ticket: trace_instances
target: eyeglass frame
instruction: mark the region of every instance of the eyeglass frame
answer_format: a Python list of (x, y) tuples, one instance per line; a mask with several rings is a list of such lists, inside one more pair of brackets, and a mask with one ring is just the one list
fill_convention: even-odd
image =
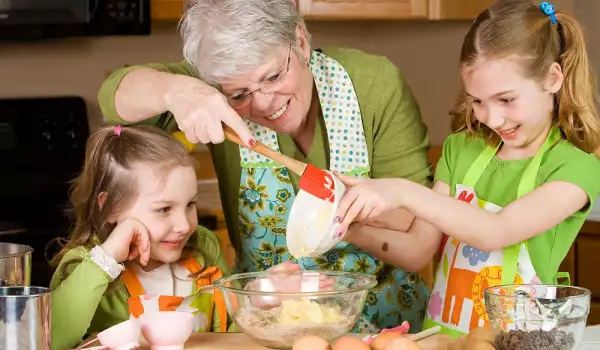
[[(262, 93), (269, 93), (272, 91), (264, 92), (264, 86), (254, 90), (241, 93), (234, 94), (226, 97), (227, 102), (234, 108), (239, 107), (251, 102), (253, 94), (259, 91)], [(287, 63), (286, 68), (273, 76), (277, 76), (277, 80), (269, 81), (269, 83), (276, 83), (280, 82), (286, 75), (289, 72), (291, 59), (291, 52), (292, 44), (289, 45)], [(244, 96), (242, 100), (235, 100), (234, 98), (240, 95)], [(267, 80), (272, 77), (268, 77)]]

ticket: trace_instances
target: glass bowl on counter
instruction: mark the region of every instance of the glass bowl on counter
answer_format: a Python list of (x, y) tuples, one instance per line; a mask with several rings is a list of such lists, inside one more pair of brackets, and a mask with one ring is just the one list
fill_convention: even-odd
[(364, 307), (368, 291), (378, 284), (374, 276), (358, 273), (297, 270), (299, 271), (265, 271), (236, 274), (216, 280), (212, 285), (223, 293), (230, 317), (242, 331), (262, 346), (281, 349), (290, 348), (297, 339), (305, 335), (316, 335), (331, 342), (351, 330), (359, 319)]
[(568, 350), (577, 348), (581, 341), (585, 330), (590, 307), (591, 291), (584, 288), (562, 285), (504, 285), (487, 288), (484, 292), (486, 312), (490, 325), (502, 331), (496, 339), (496, 346), (498, 350), (511, 349), (561, 349)]

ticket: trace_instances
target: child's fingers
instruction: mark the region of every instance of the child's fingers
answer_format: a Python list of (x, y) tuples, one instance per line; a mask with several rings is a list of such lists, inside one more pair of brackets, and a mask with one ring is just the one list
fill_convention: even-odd
[(340, 223), (340, 227), (348, 228), (352, 222), (354, 222), (356, 218), (361, 212), (363, 208), (364, 204), (357, 197), (349, 206), (347, 210), (342, 214), (338, 214), (342, 219)]
[[(358, 192), (351, 189), (343, 196), (339, 204), (337, 209), (335, 221), (338, 223), (342, 223), (346, 219), (347, 213), (351, 205), (357, 200), (358, 196)], [(350, 224), (346, 225), (347, 226)]]
[(359, 213), (356, 218), (356, 221), (362, 221), (366, 220), (371, 217), (373, 212), (375, 211), (375, 205), (370, 202), (366, 202)]
[(150, 244), (149, 235), (146, 229), (142, 224), (137, 227), (137, 243), (138, 253), (140, 257), (140, 264), (145, 265), (148, 263), (150, 255)]
[(358, 184), (363, 181), (363, 179), (355, 178), (350, 176), (344, 175), (337, 171), (334, 171), (334, 175), (341, 180), (341, 181), (345, 186), (349, 187), (354, 186)]
[(138, 251), (136, 247), (132, 248), (134, 249), (131, 249), (128, 255), (127, 260), (129, 261), (134, 259), (138, 257)]

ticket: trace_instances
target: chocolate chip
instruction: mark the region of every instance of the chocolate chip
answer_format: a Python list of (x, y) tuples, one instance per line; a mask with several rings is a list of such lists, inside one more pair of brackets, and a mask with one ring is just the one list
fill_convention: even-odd
[(575, 340), (572, 334), (557, 329), (553, 329), (550, 331), (537, 330), (535, 331), (527, 332), (519, 330), (512, 330), (506, 333), (499, 334), (496, 339), (496, 346), (498, 350), (570, 350), (574, 348)]

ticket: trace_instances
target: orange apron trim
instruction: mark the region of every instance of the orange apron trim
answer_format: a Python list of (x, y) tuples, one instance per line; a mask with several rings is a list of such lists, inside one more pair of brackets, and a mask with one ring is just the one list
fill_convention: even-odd
[[(196, 279), (196, 287), (199, 288), (210, 285), (217, 279), (222, 277), (222, 271), (217, 267), (214, 266), (206, 267), (203, 271), (201, 266), (197, 260), (193, 258), (189, 258), (181, 262), (191, 273), (193, 273), (200, 271), (204, 272)], [(227, 311), (224, 297), (221, 291), (217, 289), (214, 289), (215, 307), (216, 307), (220, 322), (220, 332), (227, 332)]]
[[(134, 272), (130, 269), (126, 269), (120, 274), (121, 279), (130, 295), (128, 300), (129, 310), (132, 315), (137, 318), (144, 312), (143, 304), (139, 297), (145, 294), (143, 287)], [(211, 285), (214, 280), (222, 277), (222, 271), (217, 267), (211, 266), (204, 269), (195, 258), (187, 258), (180, 263), (192, 274), (202, 271), (203, 273), (196, 279), (196, 289)], [(227, 311), (225, 301), (221, 291), (214, 289), (214, 302), (219, 318), (220, 332), (227, 332)], [(159, 298), (159, 309), (162, 311), (174, 311), (181, 303), (184, 298), (176, 296), (165, 296), (161, 295)]]

